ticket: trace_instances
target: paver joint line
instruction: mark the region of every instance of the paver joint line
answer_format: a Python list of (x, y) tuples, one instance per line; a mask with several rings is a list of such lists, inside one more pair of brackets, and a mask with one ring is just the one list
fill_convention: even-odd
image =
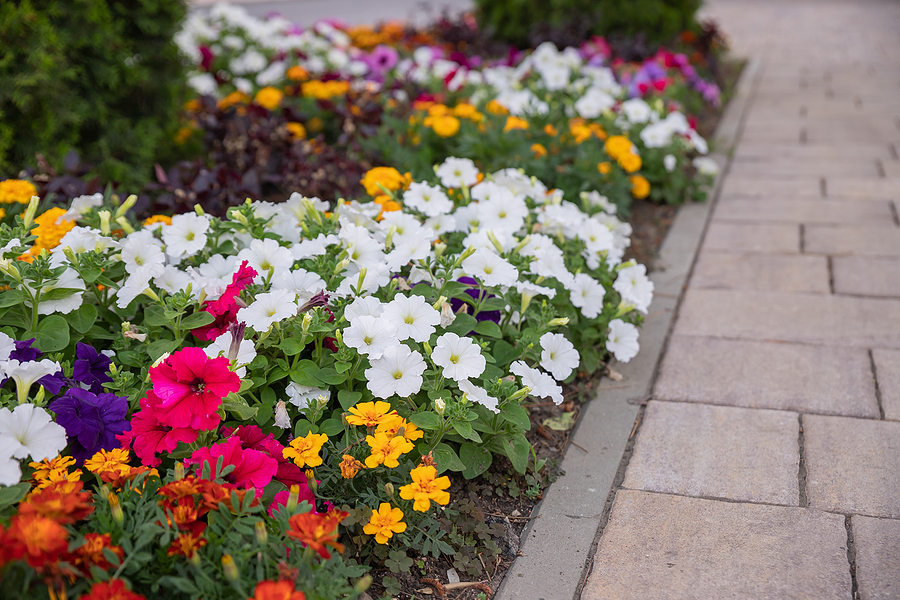
[(852, 587), (851, 592), (854, 599), (859, 598), (859, 587), (857, 577), (857, 553), (850, 515), (845, 515), (845, 527), (847, 531), (847, 555), (849, 566)]
[(870, 348), (868, 352), (871, 365), (873, 379), (875, 387), (875, 395), (879, 413), (880, 420), (885, 420), (885, 412), (880, 388), (878, 380), (877, 368), (873, 352)]
[(803, 416), (801, 413), (798, 417), (798, 438), (799, 454), (800, 458), (798, 472), (799, 506), (803, 508), (808, 507), (807, 484), (808, 473), (807, 472), (805, 450), (805, 443), (803, 423)]

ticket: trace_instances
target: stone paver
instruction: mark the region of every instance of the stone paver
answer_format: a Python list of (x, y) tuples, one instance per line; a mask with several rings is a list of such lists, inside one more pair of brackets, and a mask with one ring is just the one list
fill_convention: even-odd
[(829, 276), (826, 256), (733, 253), (702, 251), (694, 267), (690, 286), (695, 289), (712, 288), (791, 292), (829, 293)]
[(820, 178), (807, 176), (803, 178), (771, 180), (760, 177), (726, 177), (722, 189), (722, 195), (737, 195), (751, 197), (768, 198), (774, 196), (784, 196), (821, 197)]
[(699, 404), (661, 402), (653, 401), (648, 404), (622, 487), (697, 496), (791, 505), (799, 505), (798, 473), (800, 456), (798, 442), (799, 422), (797, 413), (781, 411), (757, 410)]
[(857, 580), (861, 600), (890, 600), (900, 598), (900, 521), (857, 516), (852, 516), (851, 523), (856, 549)]
[(896, 227), (891, 219), (886, 219), (881, 225), (859, 226), (834, 226), (810, 225), (805, 228), (805, 251), (809, 253), (832, 254), (844, 254), (860, 256), (900, 256), (900, 227)]
[[(828, 191), (838, 196), (866, 198), (880, 197), (895, 198), (900, 194), (900, 178), (854, 178), (832, 177), (828, 179)], [(900, 131), (895, 130), (893, 139), (896, 146), (900, 139)]]
[(848, 176), (865, 174), (874, 177), (878, 177), (878, 168), (874, 160), (851, 162), (845, 161), (829, 162), (820, 160), (806, 161), (790, 160), (786, 159), (766, 161), (745, 159), (733, 162), (728, 173), (740, 177), (756, 176), (777, 177), (795, 177), (799, 175), (831, 176), (838, 175)]
[(786, 197), (750, 200), (737, 197), (726, 197), (717, 206), (714, 219), (719, 220), (794, 223), (814, 224), (819, 223), (837, 224), (864, 223), (892, 223), (892, 214), (888, 202), (851, 202), (829, 199), (801, 199), (785, 196)]
[(847, 257), (837, 256), (832, 259), (832, 267), (834, 278), (834, 293), (855, 295), (900, 298), (900, 258), (866, 257)]
[(799, 253), (799, 227), (795, 225), (773, 224), (753, 224), (713, 222), (709, 227), (704, 242), (704, 248), (711, 250), (743, 251), (777, 253)]
[(682, 302), (674, 331), (676, 334), (836, 345), (861, 348), (881, 347), (900, 348), (900, 300), (805, 294), (788, 294), (773, 292), (689, 289)]
[(859, 416), (877, 418), (879, 414), (869, 357), (867, 350), (837, 346), (816, 346), (745, 341), (674, 335), (670, 340), (653, 393), (655, 399), (700, 402), (720, 405), (789, 410), (816, 413)]
[(805, 444), (805, 456), (807, 472), (807, 494), (810, 507), (829, 511), (895, 518), (900, 518), (900, 454), (900, 422), (813, 415), (803, 415), (802, 420)]
[(894, 420), (900, 420), (900, 350), (873, 349), (873, 354), (881, 400), (885, 419)]
[(723, 502), (621, 489), (617, 494), (608, 524), (600, 540), (591, 575), (581, 596), (582, 600), (647, 600), (783, 598), (818, 600), (851, 599), (851, 582), (846, 550), (847, 538), (843, 516), (798, 508)]

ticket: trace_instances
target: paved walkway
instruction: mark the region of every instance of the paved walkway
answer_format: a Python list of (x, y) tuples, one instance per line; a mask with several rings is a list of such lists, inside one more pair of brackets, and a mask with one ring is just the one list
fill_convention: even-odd
[(715, 0), (704, 13), (718, 19), (739, 53), (763, 58), (742, 133), (677, 318), (619, 490), (599, 543), (582, 599), (780, 598), (838, 599), (900, 598), (900, 162), (900, 3), (874, 0), (848, 2)]

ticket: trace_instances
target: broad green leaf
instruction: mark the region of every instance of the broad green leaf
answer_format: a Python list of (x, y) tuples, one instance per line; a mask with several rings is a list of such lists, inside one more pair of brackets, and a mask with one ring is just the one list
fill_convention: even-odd
[(4, 308), (20, 304), (24, 301), (24, 295), (19, 290), (9, 290), (0, 294), (0, 308)]
[(409, 417), (409, 421), (418, 427), (424, 430), (438, 430), (441, 425), (441, 417), (436, 413), (429, 411), (412, 413)]
[(215, 321), (215, 317), (210, 313), (206, 311), (198, 311), (182, 319), (181, 326), (182, 329), (189, 329), (191, 330), (211, 324)]
[(77, 288), (55, 288), (42, 293), (39, 302), (56, 300), (60, 300), (68, 297), (80, 291), (84, 291)]
[(469, 332), (473, 330), (477, 323), (476, 319), (470, 315), (466, 314), (457, 314), (454, 322), (445, 330), (447, 331), (455, 333), (460, 336), (468, 335)]
[[(438, 443), (432, 451), (432, 455), (437, 467), (438, 473), (442, 473), (448, 470), (456, 472), (461, 472), (465, 470), (466, 466), (460, 459), (456, 451), (449, 445), (445, 443)], [(427, 444), (420, 444), (416, 449), (423, 455), (427, 449)]]
[(453, 429), (464, 438), (479, 443), (483, 442), (481, 438), (468, 422), (460, 422), (458, 421), (453, 423)]
[(257, 414), (258, 408), (256, 407), (251, 407), (244, 402), (239, 400), (227, 400), (223, 402), (222, 406), (224, 410), (236, 416), (241, 420), (245, 421), (251, 419)]
[(318, 428), (313, 424), (309, 421), (305, 419), (300, 419), (295, 423), (294, 430), (294, 437), (305, 437), (309, 432), (318, 433)]
[(316, 372), (315, 377), (322, 383), (322, 387), (326, 387), (332, 385), (339, 385), (345, 382), (348, 378), (343, 374), (339, 373), (334, 369), (329, 367), (321, 369)]
[(143, 316), (144, 324), (148, 326), (167, 326), (171, 323), (166, 317), (164, 308), (158, 305), (149, 305), (144, 309)]
[(170, 353), (176, 350), (179, 344), (174, 340), (158, 340), (151, 343), (147, 346), (146, 350), (151, 359), (152, 362), (154, 362), (165, 353)]
[(486, 449), (470, 443), (463, 443), (460, 448), (459, 457), (465, 468), (461, 474), (467, 479), (472, 479), (485, 472), (490, 466), (492, 462), (492, 454)]
[(80, 308), (66, 315), (67, 320), (74, 330), (80, 333), (87, 333), (94, 324), (97, 318), (98, 312), (95, 306), (84, 302)]
[(20, 501), (27, 493), (30, 489), (30, 484), (24, 482), (8, 487), (0, 487), (0, 509), (10, 506)]
[(280, 343), (278, 346), (286, 356), (294, 356), (300, 353), (305, 348), (305, 344), (301, 344), (299, 340), (292, 338), (287, 338)]
[(523, 434), (517, 434), (508, 438), (504, 439), (504, 447), (505, 453), (508, 458), (517, 472), (521, 473), (525, 472), (532, 447)]
[(497, 367), (502, 367), (510, 363), (518, 357), (520, 353), (517, 349), (506, 341), (501, 340), (494, 343), (493, 350), (493, 354)]
[(498, 325), (492, 321), (481, 321), (476, 325), (475, 330), (476, 333), (489, 337), (498, 338), (502, 338), (502, 331)]
[(362, 397), (362, 393), (357, 391), (352, 392), (348, 390), (340, 390), (338, 393), (338, 400), (341, 406), (344, 410), (348, 410), (359, 402)]
[(270, 404), (261, 404), (254, 407), (257, 411), (254, 420), (261, 426), (266, 425), (272, 417), (274, 413), (274, 403)]
[(530, 417), (528, 412), (525, 408), (518, 404), (510, 403), (508, 405), (504, 406), (500, 413), (501, 418), (511, 423), (521, 430), (526, 431), (530, 429), (531, 425)]
[(324, 433), (330, 437), (341, 433), (344, 429), (342, 422), (337, 419), (324, 419), (319, 425), (319, 433)]
[(318, 387), (321, 385), (315, 374), (319, 370), (319, 366), (313, 361), (305, 359), (299, 362), (297, 366), (292, 369), (290, 373), (290, 377), (296, 384), (312, 387)]
[(45, 317), (39, 321), (36, 331), (26, 333), (25, 338), (32, 337), (36, 337), (35, 346), (45, 353), (61, 351), (69, 344), (69, 325), (65, 318), (60, 315), (53, 314)]

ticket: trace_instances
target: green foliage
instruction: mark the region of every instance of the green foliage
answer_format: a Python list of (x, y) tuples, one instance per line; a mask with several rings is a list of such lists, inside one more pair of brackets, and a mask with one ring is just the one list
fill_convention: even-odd
[(22, 166), (35, 164), (35, 154), (42, 153), (52, 166), (59, 166), (67, 152), (74, 149), (84, 161), (94, 164), (101, 178), (136, 185), (150, 178), (152, 165), (169, 148), (183, 89), (183, 67), (172, 37), (186, 9), (182, 0), (140, 0), (125, 3), (102, 0), (25, 0), (0, 4), (0, 44), (5, 49), (0, 56), (0, 173), (13, 177)]
[(533, 44), (536, 36), (565, 32), (569, 35), (584, 38), (593, 35), (634, 35), (643, 34), (649, 42), (665, 43), (683, 30), (693, 28), (695, 11), (701, 6), (698, 0), (476, 0), (480, 22), (499, 39), (524, 47)]

